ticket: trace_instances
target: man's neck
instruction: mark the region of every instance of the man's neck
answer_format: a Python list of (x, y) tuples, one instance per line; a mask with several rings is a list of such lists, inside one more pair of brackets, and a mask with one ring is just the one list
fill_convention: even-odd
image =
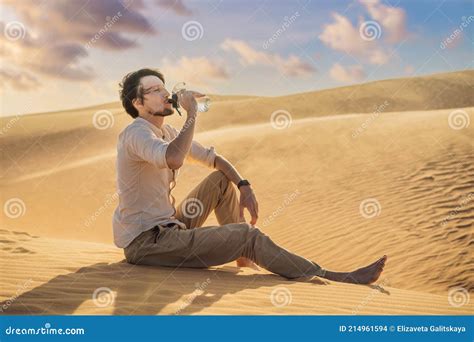
[(139, 115), (141, 118), (146, 120), (154, 125), (160, 129), (161, 129), (162, 126), (164, 122), (164, 117), (162, 116), (156, 116), (145, 114), (143, 115)]

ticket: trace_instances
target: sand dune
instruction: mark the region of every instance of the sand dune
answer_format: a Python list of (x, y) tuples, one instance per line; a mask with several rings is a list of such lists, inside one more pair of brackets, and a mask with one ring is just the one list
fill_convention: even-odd
[(8, 284), (2, 285), (0, 296), (2, 313), (15, 314), (117, 314), (123, 315), (140, 314), (152, 315), (157, 314), (307, 314), (469, 314), (474, 308), (473, 304), (456, 307), (449, 305), (446, 296), (436, 295), (394, 288), (387, 282), (377, 286), (348, 285), (316, 280), (309, 282), (288, 281), (265, 272), (243, 271), (229, 265), (207, 270), (161, 268), (130, 265), (122, 261), (122, 255), (116, 248), (103, 244), (41, 238), (22, 233), (1, 230), (0, 237), (4, 244), (0, 251), (2, 272), (11, 274)]
[[(0, 301), (20, 295), (9, 310), (16, 313), (109, 313), (198, 313), (209, 314), (232, 313), (423, 314), (452, 314), (472, 312), (472, 303), (459, 307), (448, 304), (448, 291), (458, 287), (474, 292), (474, 265), (472, 261), (474, 210), (474, 126), (465, 124), (474, 114), (470, 95), (473, 84), (473, 71), (467, 71), (412, 79), (389, 80), (313, 93), (276, 98), (217, 98), (211, 112), (201, 115), (197, 140), (216, 149), (235, 164), (241, 173), (252, 181), (260, 204), (259, 227), (285, 247), (317, 262), (328, 269), (346, 271), (366, 264), (383, 254), (389, 254), (389, 261), (379, 284), (384, 289), (333, 283), (324, 285), (285, 281), (266, 272), (240, 271), (231, 265), (208, 271), (155, 269), (124, 264), (122, 252), (112, 246), (111, 215), (117, 203), (115, 191), (115, 146), (117, 133), (131, 121), (117, 104), (104, 105), (93, 110), (106, 109), (114, 115), (114, 124), (103, 131), (92, 126), (90, 109), (28, 116), (11, 123), (0, 137), (2, 152), (2, 177), (0, 182), (3, 204), (0, 245), (2, 256)], [(174, 194), (178, 202), (209, 170), (192, 165), (184, 165)], [(91, 292), (102, 286), (116, 292), (115, 304), (105, 307), (94, 305)], [(280, 308), (271, 304), (270, 293), (281, 286), (291, 291), (293, 303)], [(274, 110), (292, 107), (280, 128), (268, 118)], [(109, 275), (124, 274), (120, 281), (111, 283)], [(171, 123), (179, 128), (183, 119), (175, 115)], [(379, 111), (372, 109), (385, 102), (390, 104)], [(207, 277), (213, 281), (204, 288), (194, 285), (206, 283)], [(453, 122), (453, 113), (465, 123)], [(216, 224), (215, 218), (211, 216), (206, 224)]]
[(474, 84), (474, 71), (466, 71), (421, 77), (393, 79), (325, 90), (291, 95), (274, 98), (270, 97), (235, 101), (228, 103), (218, 103), (208, 115), (202, 117), (199, 123), (199, 129), (207, 130), (225, 126), (251, 124), (258, 122), (268, 122), (273, 112), (283, 110), (288, 111), (293, 119), (351, 113), (372, 113), (378, 110), (382, 112), (393, 112), (413, 110), (428, 110), (474, 106), (474, 101), (471, 95)]
[[(201, 132), (219, 128), (240, 125), (252, 125), (258, 123), (268, 123), (273, 112), (284, 110), (289, 112), (293, 120), (310, 117), (354, 113), (381, 113), (414, 110), (430, 110), (448, 108), (474, 107), (474, 101), (471, 95), (474, 84), (474, 71), (464, 71), (420, 77), (386, 80), (345, 87), (279, 97), (211, 96), (214, 100), (209, 112), (202, 115), (197, 123), (197, 131)], [(62, 162), (65, 155), (77, 158), (91, 157), (91, 152), (98, 154), (115, 149), (116, 137), (123, 128), (130, 123), (131, 117), (124, 112), (120, 102), (60, 112), (46, 113), (23, 116), (20, 121), (13, 117), (0, 119), (0, 125), (3, 129), (0, 139), (3, 157), (0, 161), (0, 182), (7, 182), (9, 178), (53, 166)], [(167, 121), (174, 126), (181, 127), (183, 120), (182, 116), (174, 115)], [(21, 161), (21, 168), (14, 164)], [(44, 156), (39, 161), (37, 154)], [(97, 120), (94, 127), (94, 114)], [(101, 126), (107, 129), (96, 129)]]

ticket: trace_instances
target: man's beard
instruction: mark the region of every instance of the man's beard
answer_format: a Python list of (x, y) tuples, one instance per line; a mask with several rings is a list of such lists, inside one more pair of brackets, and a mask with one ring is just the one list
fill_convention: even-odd
[(174, 113), (174, 109), (168, 108), (166, 108), (162, 111), (158, 111), (153, 113), (152, 115), (155, 116), (164, 116), (162, 117), (172, 115)]

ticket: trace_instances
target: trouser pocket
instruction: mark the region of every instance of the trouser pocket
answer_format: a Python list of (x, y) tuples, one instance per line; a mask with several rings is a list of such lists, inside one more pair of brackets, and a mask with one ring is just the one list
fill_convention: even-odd
[(143, 232), (130, 243), (124, 250), (124, 252), (127, 262), (134, 264), (136, 264), (136, 260), (147, 247), (156, 243), (160, 234), (159, 226), (156, 226), (151, 229), (147, 231)]
[(160, 235), (160, 228), (158, 225), (152, 228), (153, 236), (153, 243), (156, 244), (158, 239)]

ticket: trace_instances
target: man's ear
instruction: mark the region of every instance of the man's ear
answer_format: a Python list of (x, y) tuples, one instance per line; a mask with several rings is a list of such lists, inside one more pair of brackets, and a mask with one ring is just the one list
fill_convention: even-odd
[(134, 107), (134, 108), (138, 110), (139, 108), (143, 106), (143, 104), (141, 100), (142, 99), (136, 98), (132, 100), (132, 104)]

